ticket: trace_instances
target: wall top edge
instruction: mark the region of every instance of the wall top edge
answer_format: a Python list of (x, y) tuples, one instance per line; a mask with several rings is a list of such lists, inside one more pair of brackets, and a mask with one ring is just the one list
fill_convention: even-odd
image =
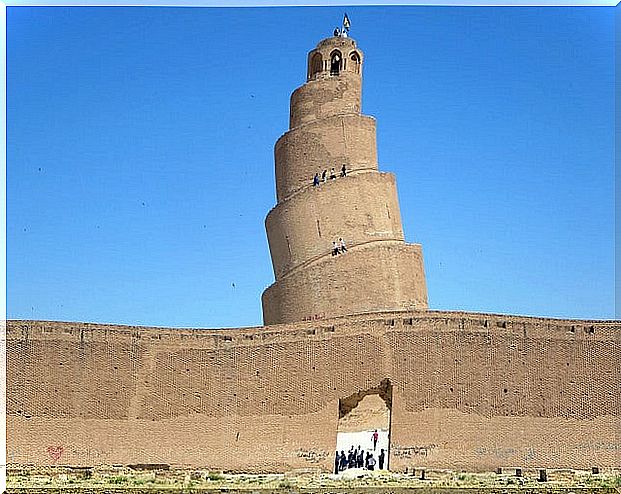
[(241, 334), (262, 332), (267, 333), (311, 328), (319, 326), (343, 326), (353, 323), (373, 322), (380, 320), (385, 321), (393, 319), (432, 320), (446, 320), (450, 321), (477, 320), (488, 318), (490, 322), (523, 323), (539, 324), (552, 323), (556, 325), (597, 325), (601, 326), (618, 325), (617, 329), (621, 330), (621, 320), (607, 319), (598, 320), (580, 319), (570, 319), (477, 312), (428, 310), (430, 311), (404, 311), (376, 312), (309, 321), (302, 321), (293, 323), (235, 328), (168, 327), (131, 325), (74, 321), (32, 320), (6, 320), (7, 327), (26, 325), (68, 327), (75, 329), (96, 330), (108, 330), (121, 332), (136, 331), (160, 331), (199, 332), (217, 335)]

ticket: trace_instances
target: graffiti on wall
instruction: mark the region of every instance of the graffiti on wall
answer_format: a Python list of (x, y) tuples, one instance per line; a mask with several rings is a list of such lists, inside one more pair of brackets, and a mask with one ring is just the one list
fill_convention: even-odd
[(50, 458), (55, 462), (59, 461), (62, 456), (64, 451), (64, 447), (61, 445), (51, 445), (47, 447), (47, 452)]
[(320, 463), (328, 457), (328, 452), (321, 450), (315, 450), (313, 449), (309, 450), (305, 450), (301, 449), (296, 452), (296, 457), (301, 458), (310, 463)]
[(392, 454), (396, 457), (402, 458), (406, 458), (425, 457), (430, 455), (438, 446), (437, 444), (430, 444), (428, 445), (406, 446), (402, 446), (396, 445), (393, 447)]

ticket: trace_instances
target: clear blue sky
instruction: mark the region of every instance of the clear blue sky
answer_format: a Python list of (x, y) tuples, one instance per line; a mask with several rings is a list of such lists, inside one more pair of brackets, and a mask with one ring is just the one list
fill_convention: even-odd
[[(305, 80), (306, 54), (342, 20), (343, 8), (45, 8), (7, 7), (7, 317), (171, 326), (229, 327), (261, 325), (260, 293), (274, 281), (263, 220), (274, 203), (273, 143), (287, 130), (289, 94)], [(380, 169), (396, 173), (406, 240), (423, 244), (430, 308), (578, 318), (614, 318), (614, 8), (347, 7), (354, 37), (365, 54), (363, 112), (377, 117)]]

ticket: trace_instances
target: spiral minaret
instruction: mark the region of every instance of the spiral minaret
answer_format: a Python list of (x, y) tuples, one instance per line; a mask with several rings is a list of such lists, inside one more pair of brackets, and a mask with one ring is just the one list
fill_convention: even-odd
[[(427, 294), (421, 244), (405, 244), (394, 175), (378, 171), (375, 118), (361, 114), (361, 91), (363, 55), (352, 38), (336, 36), (322, 40), (308, 55), (307, 82), (292, 93), (289, 129), (275, 144), (275, 169), (277, 204), (267, 215), (266, 228), (276, 282), (264, 291), (262, 298), (264, 321), (266, 325), (381, 311), (427, 309)], [(334, 242), (347, 248), (335, 255)]]

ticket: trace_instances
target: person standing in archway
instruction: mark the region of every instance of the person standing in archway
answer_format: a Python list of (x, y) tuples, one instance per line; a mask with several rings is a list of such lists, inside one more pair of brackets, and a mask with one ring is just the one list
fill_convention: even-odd
[(376, 448), (376, 447), (379, 435), (377, 429), (376, 429), (373, 434), (372, 436), (373, 444), (373, 448), (375, 452)]

